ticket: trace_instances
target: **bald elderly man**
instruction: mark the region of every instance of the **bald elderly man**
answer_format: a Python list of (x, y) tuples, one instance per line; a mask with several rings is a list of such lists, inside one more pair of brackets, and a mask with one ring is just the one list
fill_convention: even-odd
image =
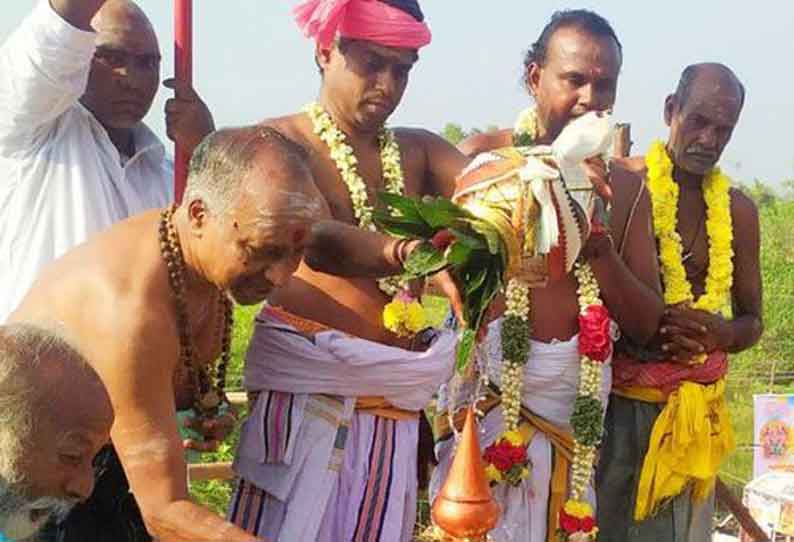
[(0, 327), (0, 541), (17, 541), (30, 540), (51, 515), (64, 515), (76, 502), (89, 498), (94, 484), (93, 460), (98, 451), (107, 441), (114, 414), (108, 395), (97, 374), (86, 362), (82, 355), (57, 333), (32, 325), (15, 324)]
[[(597, 476), (599, 540), (607, 542), (702, 542), (711, 540), (714, 502), (713, 487), (720, 467), (734, 443), (724, 390), (730, 355), (752, 347), (760, 339), (763, 329), (759, 218), (755, 204), (720, 174), (719, 163), (739, 121), (745, 100), (745, 87), (730, 67), (717, 63), (692, 64), (683, 71), (676, 90), (665, 99), (663, 114), (669, 130), (666, 140), (656, 140), (645, 156), (630, 159), (631, 167), (646, 178), (654, 201), (653, 212), (667, 307), (654, 340), (642, 349), (625, 336), (613, 364), (613, 388), (605, 420), (605, 433)], [(675, 236), (658, 232), (665, 216), (677, 218), (670, 224)], [(684, 288), (691, 292), (695, 303), (673, 297)]]
[[(152, 105), (160, 79), (160, 50), (153, 28), (143, 11), (131, 0), (39, 0), (39, 4), (0, 48), (0, 242), (0, 323), (4, 322), (31, 285), (42, 267), (95, 233), (120, 220), (147, 209), (164, 206), (172, 200), (173, 172), (163, 144), (142, 121)], [(179, 88), (176, 98), (167, 103), (169, 135), (191, 150), (213, 128), (212, 119), (203, 103), (190, 88)]]

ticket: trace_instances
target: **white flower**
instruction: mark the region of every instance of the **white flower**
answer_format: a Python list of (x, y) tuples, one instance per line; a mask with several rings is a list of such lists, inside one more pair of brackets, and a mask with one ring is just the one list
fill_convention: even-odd
[[(329, 147), (329, 155), (336, 165), (341, 177), (347, 188), (351, 199), (354, 215), (362, 229), (376, 231), (372, 216), (374, 209), (369, 203), (366, 184), (356, 169), (358, 161), (351, 146), (346, 143), (346, 136), (335, 124), (330, 116), (318, 102), (312, 102), (302, 109), (309, 117), (313, 124), (314, 133)], [(384, 128), (379, 135), (381, 163), (386, 192), (397, 194), (404, 194), (404, 181), (400, 158), (400, 151), (393, 132)], [(405, 286), (397, 276), (378, 280), (379, 288), (389, 296), (393, 296)]]

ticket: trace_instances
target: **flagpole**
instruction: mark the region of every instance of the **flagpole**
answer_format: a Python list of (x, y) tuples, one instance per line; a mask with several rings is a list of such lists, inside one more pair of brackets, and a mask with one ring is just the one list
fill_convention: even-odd
[[(192, 84), (192, 52), (193, 46), (192, 37), (192, 0), (174, 0), (175, 44), (175, 75), (178, 80)], [(183, 147), (177, 142), (175, 147), (174, 182), (174, 192), (176, 202), (180, 202), (186, 186), (188, 162), (190, 158)]]

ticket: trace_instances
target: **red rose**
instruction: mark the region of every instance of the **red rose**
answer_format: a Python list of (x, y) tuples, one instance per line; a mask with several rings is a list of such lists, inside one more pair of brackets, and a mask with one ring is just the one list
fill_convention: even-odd
[(609, 317), (609, 313), (603, 305), (591, 305), (586, 309), (585, 314), (579, 314), (580, 335), (579, 333), (579, 354), (586, 355), (595, 361), (603, 362), (610, 356), (612, 349), (612, 342), (610, 333), (611, 321)]
[(595, 526), (595, 522), (594, 518), (588, 516), (580, 520), (580, 530), (586, 533), (592, 531)]
[(444, 251), (456, 238), (454, 234), (450, 230), (446, 229), (442, 229), (435, 233), (435, 235), (431, 238), (430, 242), (434, 248), (440, 251)]
[(508, 451), (502, 446), (494, 444), (486, 448), (484, 455), (485, 460), (501, 471), (506, 471), (513, 465)]
[(561, 529), (568, 533), (572, 533), (576, 532), (580, 530), (580, 523), (579, 519), (572, 516), (568, 514), (563, 510), (560, 511), (559, 521)]
[(513, 464), (524, 464), (527, 460), (527, 449), (523, 446), (511, 446), (509, 452), (509, 457)]

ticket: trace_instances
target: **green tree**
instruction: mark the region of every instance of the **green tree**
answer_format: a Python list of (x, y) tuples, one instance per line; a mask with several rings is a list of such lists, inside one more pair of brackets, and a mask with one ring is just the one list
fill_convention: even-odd
[(740, 184), (739, 187), (742, 191), (755, 201), (756, 204), (761, 208), (773, 206), (777, 203), (779, 199), (772, 188), (760, 180), (756, 178), (751, 185)]
[(447, 123), (443, 130), (441, 135), (448, 141), (453, 145), (457, 145), (461, 141), (467, 137), (466, 133), (460, 125), (455, 123)]

